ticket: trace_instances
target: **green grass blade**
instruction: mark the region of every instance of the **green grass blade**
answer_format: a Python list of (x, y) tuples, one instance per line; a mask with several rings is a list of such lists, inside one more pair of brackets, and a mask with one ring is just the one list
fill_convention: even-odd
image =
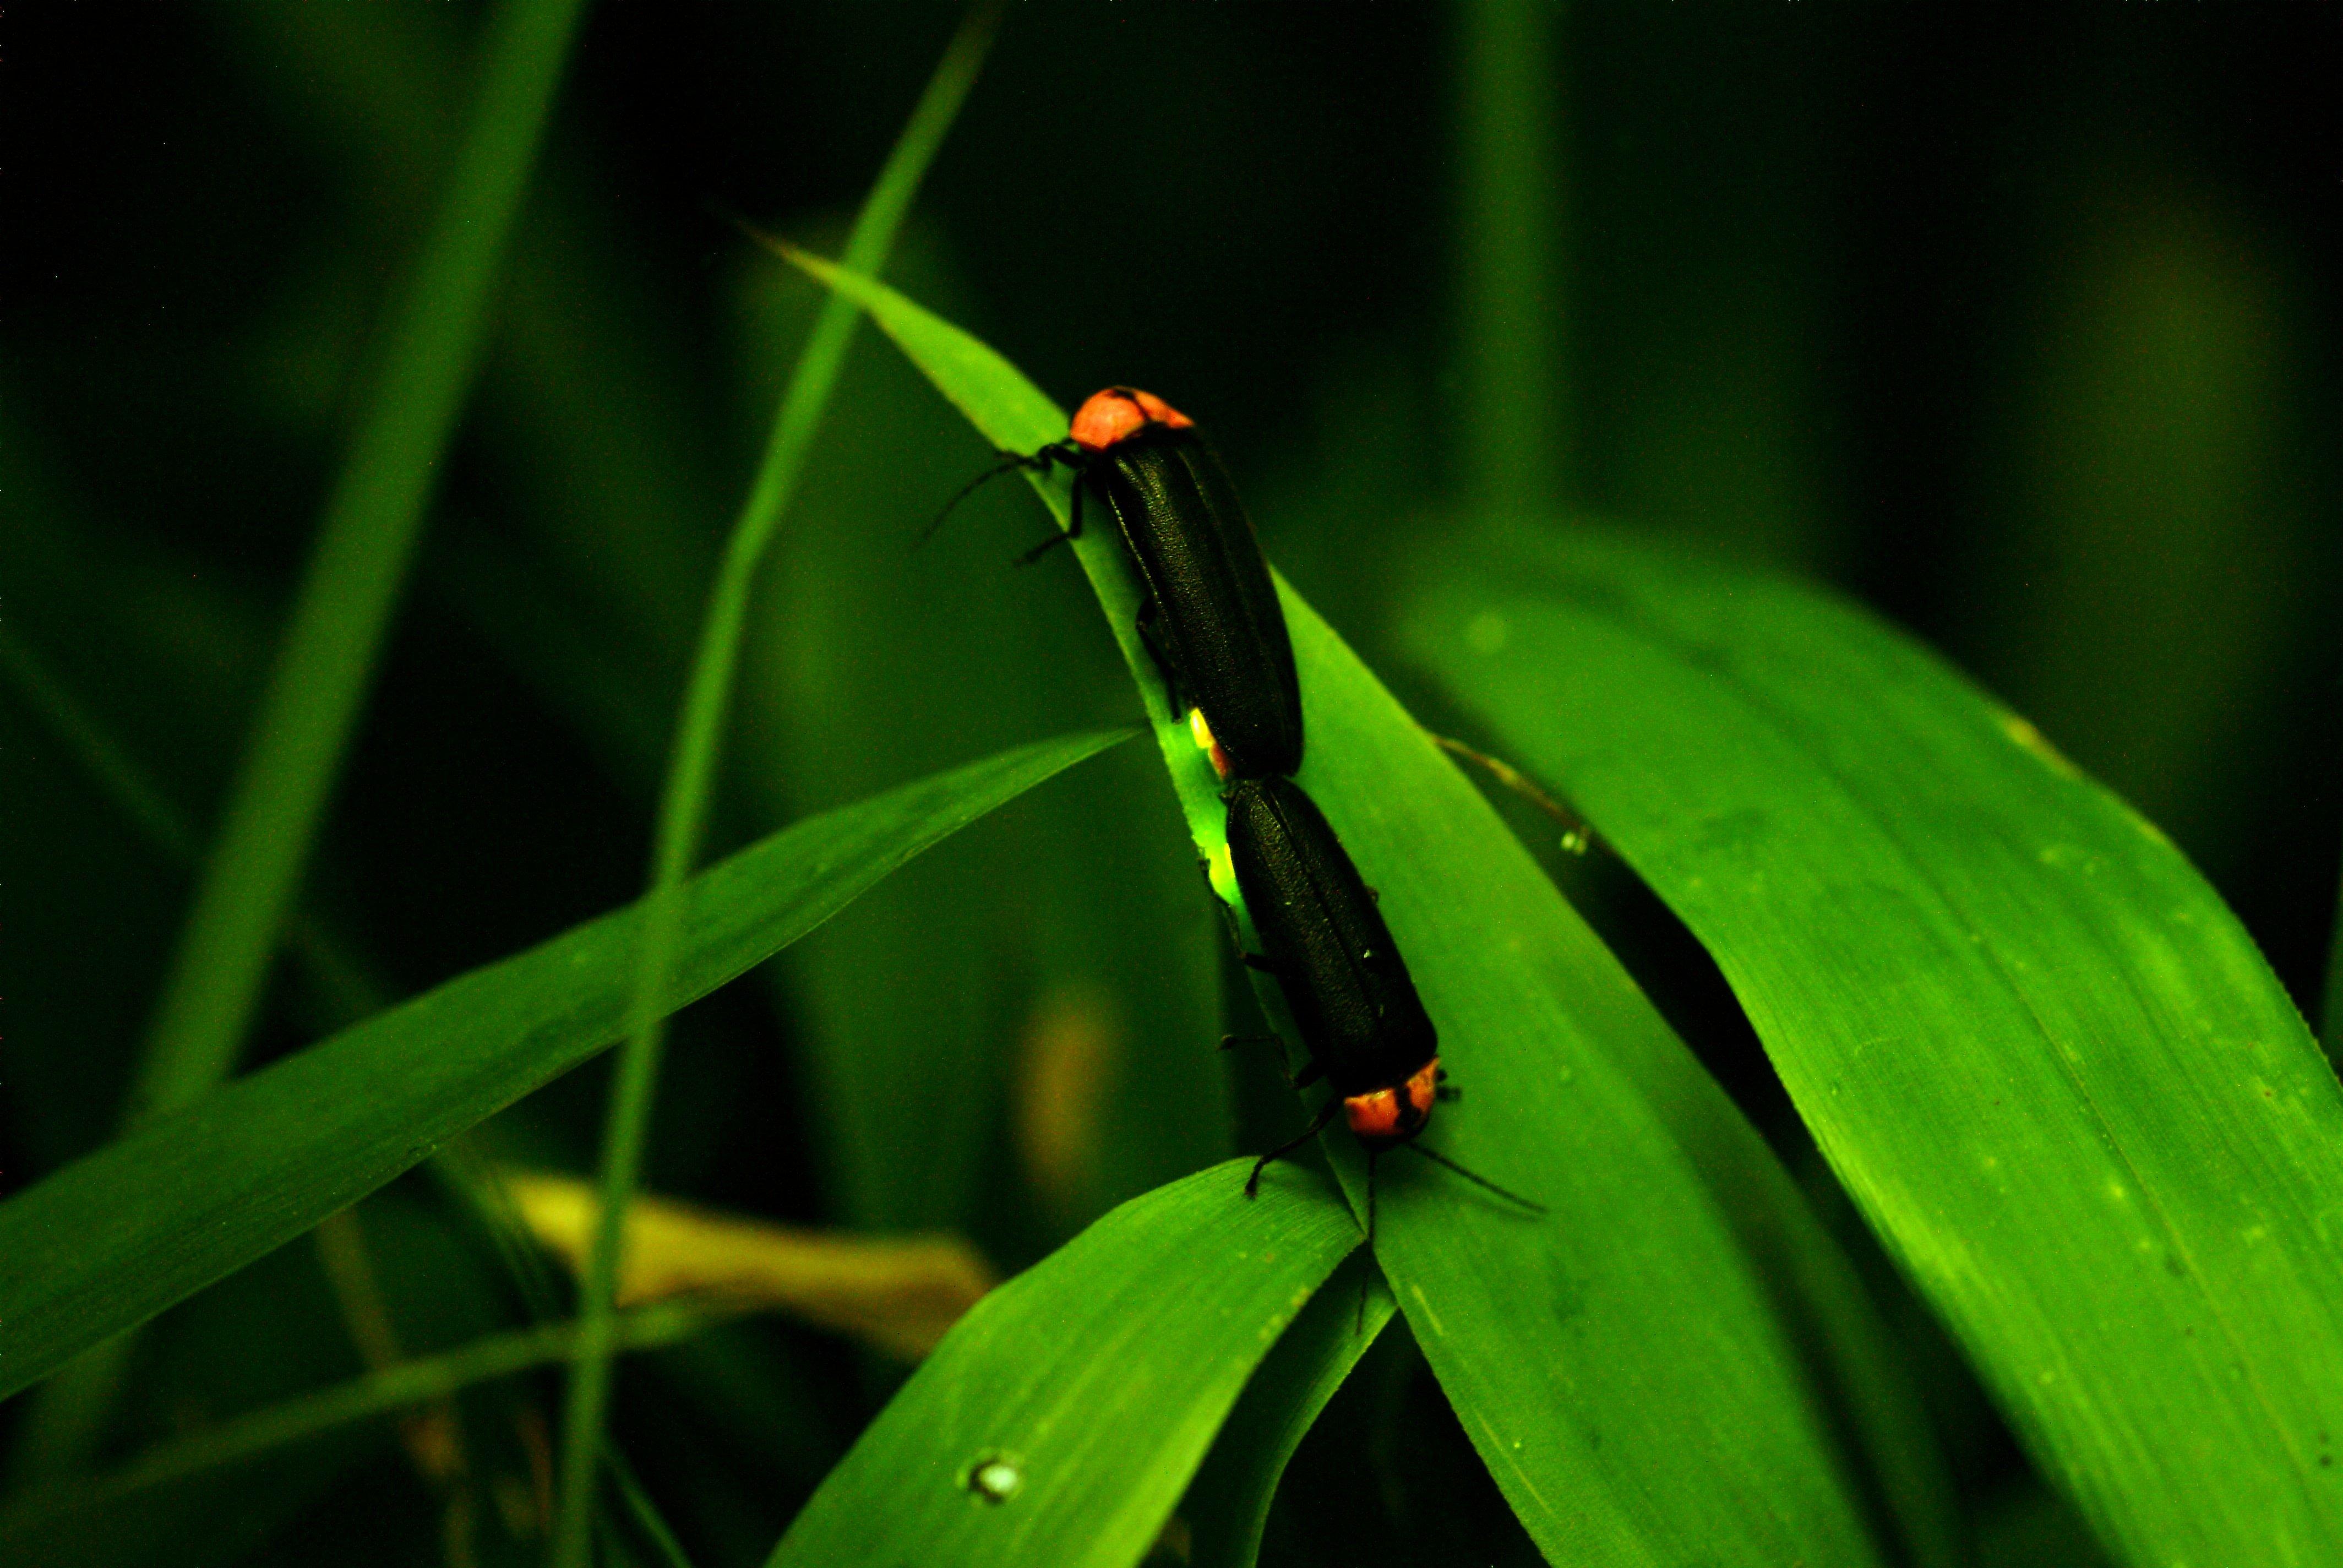
[[(581, 1340), (580, 1323), (558, 1321), (486, 1337), (449, 1352), (399, 1362), (336, 1386), (244, 1414), (161, 1446), (104, 1476), (15, 1498), (0, 1514), (0, 1552), (18, 1533), (45, 1525), (58, 1516), (118, 1503), (135, 1494), (202, 1471), (230, 1465), (350, 1424), (448, 1396), (486, 1381), (573, 1359)], [(738, 1315), (662, 1303), (620, 1312), (614, 1338), (624, 1351), (676, 1343)]]
[[(1030, 453), (1066, 437), (1070, 424), (1064, 411), (989, 345), (941, 320), (856, 268), (835, 263), (769, 236), (755, 236), (760, 244), (870, 313), (874, 320), (924, 372), (939, 393), (991, 445), (1000, 451)], [(1036, 481), (1046, 501), (1062, 488)]]
[[(1443, 1051), (1473, 1099), (1433, 1137), (1443, 1150), (1552, 1208), (1534, 1221), (1403, 1157), (1386, 1171), (1378, 1259), (1468, 1432), (1534, 1540), (1558, 1560), (1629, 1563), (1687, 1557), (1854, 1563), (1875, 1560), (1840, 1456), (1822, 1426), (1816, 1372), (1799, 1363), (1767, 1292), (1765, 1236), (1745, 1231), (1735, 1210), (1772, 1205), (1766, 1224), (1813, 1234), (1779, 1168), (1486, 804), (1316, 615), (1288, 590), (1285, 604), (1309, 706), (1312, 749), (1302, 777), (1383, 899), (1443, 1038)], [(998, 354), (880, 285), (792, 251), (789, 258), (851, 295), (994, 445), (1025, 450), (1063, 435), (1063, 417)], [(1093, 528), (1074, 543), (1138, 679), (1200, 850), (1223, 844), (1217, 780), (1174, 719), (1135, 633), (1137, 590), (1110, 530)], [(1349, 1140), (1332, 1141), (1337, 1168), (1361, 1204), (1363, 1164)]]
[[(0, 1204), (0, 1398), (45, 1376), (69, 1356), (146, 1318), (278, 1246), (427, 1157), (435, 1147), (615, 1041), (625, 1024), (640, 905), (586, 923), (528, 952), (468, 974), (146, 1125)], [(679, 1008), (769, 958), (933, 843), (1066, 768), (1126, 738), (1128, 731), (1071, 737), (1028, 746), (791, 826), (712, 868), (689, 883), (685, 938), (664, 1005)]]
[(2334, 1243), (2343, 1176), (2343, 1090), (2239, 924), (2166, 839), (1937, 659), (1843, 604), (1805, 588), (1598, 539), (1567, 545), (1508, 539), (1429, 574), (1412, 617), (1413, 647), (1524, 764), (1562, 788), (1705, 943), (1735, 989), (1802, 1113), (1855, 1199), (1960, 1339), (2046, 1473), (2069, 1490), (2107, 1541), (2137, 1563), (2278, 1564), (2343, 1561), (2343, 1502), (2333, 1458), (2343, 1426), (2343, 1262)]
[(481, 94), (442, 206), (393, 317), (387, 353), (327, 513), (153, 1022), (130, 1107), (136, 1117), (169, 1111), (203, 1094), (232, 1070), (400, 589), (437, 471), (472, 374), (491, 286), (539, 141), (583, 0), (507, 0), (490, 28)]
[[(771, 1568), (868, 1562), (950, 1565), (1049, 1563), (1055, 1568), (1127, 1568), (1146, 1554), (1256, 1363), (1361, 1237), (1355, 1222), (1318, 1176), (1289, 1167), (1265, 1181), (1257, 1201), (1243, 1198), (1245, 1162), (1229, 1161), (1128, 1202), (1029, 1271), (988, 1296), (953, 1330), (825, 1482), (774, 1552)], [(999, 1462), (1001, 1498), (989, 1502), (975, 1483), (978, 1468)]]
[[(193, 866), (201, 850), (193, 818), (30, 647), (11, 633), (0, 629), (0, 672), (60, 739), (106, 798), (175, 865)], [(10, 1490), (78, 1471), (101, 1439), (136, 1338), (127, 1332), (96, 1346), (44, 1389), (28, 1412), (8, 1452), (6, 1482)], [(349, 947), (326, 922), (297, 908), (289, 917), (285, 944), (330, 1016), (319, 1027), (320, 1033), (348, 1023), (384, 1006), (384, 993)]]
[[(616, 1071), (600, 1159), (601, 1217), (579, 1292), (587, 1342), (572, 1366), (565, 1406), (559, 1506), (552, 1559), (558, 1568), (586, 1568), (595, 1503), (594, 1479), (609, 1380), (607, 1345), (626, 1210), (637, 1181), (659, 1069), (668, 984), (684, 918), (679, 891), (699, 855), (750, 598), (760, 564), (793, 491), (849, 346), (859, 314), (850, 301), (834, 295), (827, 300), (781, 403), (761, 466), (726, 548), (703, 624), (660, 801), (635, 970), (635, 999)], [(880, 272), (922, 177), (976, 79), (999, 21), (1000, 0), (973, 8), (950, 43), (858, 217), (847, 251), (854, 266)]]
[[(695, 396), (695, 369), (659, 329), (659, 286), (628, 259), (633, 241), (606, 176), (554, 148), (534, 181), (526, 221), (516, 230), (474, 398), (477, 439), (494, 450), (512, 522), (531, 538), (454, 529), (435, 547), (432, 581), (565, 719), (578, 726), (621, 783), (653, 796), (673, 729), (673, 708), (719, 543), (677, 521), (714, 517), (737, 500), (733, 475), (718, 476), (717, 437)], [(226, 65), (244, 73), (247, 95), (277, 115), (284, 136), (339, 169), (359, 171), (342, 198), (370, 233), (402, 233), (417, 222), (451, 136), (449, 87), (469, 78), (459, 18), (421, 10), (387, 17), (346, 8), (230, 1), (206, 7)]]
[(1191, 1527), (1191, 1568), (1253, 1568), (1276, 1488), (1292, 1457), (1324, 1407), (1386, 1326), (1397, 1307), (1367, 1256), (1354, 1255), (1315, 1296), (1285, 1332), (1251, 1379), (1190, 1489), (1180, 1511)]
[(190, 861), (199, 850), (196, 831), (191, 820), (46, 664), (10, 629), (0, 627), (0, 669), (27, 707), (46, 723), (103, 793), (144, 834), (176, 861)]
[[(155, 775), (56, 675), (34, 650), (5, 628), (0, 628), (0, 671), (67, 748), (101, 792), (166, 859), (183, 867), (194, 864), (201, 849), (192, 816), (173, 799)], [(347, 940), (322, 919), (297, 907), (288, 917), (286, 943), (289, 954), (307, 971), (307, 978), (335, 1015), (320, 1031), (347, 1024), (386, 1005), (387, 996)]]
[[(688, 1553), (621, 1452), (606, 1440), (603, 1461), (628, 1515), (667, 1568), (694, 1568)], [(622, 1328), (627, 1314), (619, 1314)]]

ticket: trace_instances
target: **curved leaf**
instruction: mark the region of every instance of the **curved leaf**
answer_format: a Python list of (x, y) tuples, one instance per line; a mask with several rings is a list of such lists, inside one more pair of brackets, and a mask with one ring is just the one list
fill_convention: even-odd
[[(1433, 1134), (1433, 1143), (1553, 1211), (1540, 1221), (1404, 1157), (1387, 1166), (1377, 1258), (1468, 1432), (1533, 1537), (1556, 1561), (1629, 1564), (1699, 1559), (1855, 1563), (1876, 1560), (1841, 1455), (1825, 1430), (1813, 1369), (1800, 1364), (1762, 1276), (1767, 1242), (1787, 1234), (1825, 1248), (1778, 1166), (1489, 807), (1307, 605), (1284, 590), (1312, 738), (1302, 779), (1373, 883), (1443, 1033), (1444, 1056), (1473, 1098)], [(880, 285), (784, 247), (785, 255), (855, 299), (997, 447), (1027, 451), (1063, 435), (1063, 416), (991, 349)], [(1177, 722), (1135, 634), (1136, 589), (1117, 544), (1094, 528), (1074, 543), (1138, 680), (1198, 846), (1208, 857), (1224, 843), (1218, 783)], [(1332, 1140), (1337, 1170), (1363, 1212), (1362, 1161), (1349, 1140)], [(1061, 485), (1041, 487), (1063, 521)]]
[[(0, 1204), (0, 1397), (38, 1380), (76, 1352), (140, 1322), (275, 1248), (424, 1159), (438, 1144), (609, 1045), (622, 1027), (638, 905), (580, 926), (529, 951), (467, 974), (151, 1123)], [(1028, 746), (792, 825), (692, 879), (679, 962), (664, 1005), (679, 1009), (804, 934), (921, 850), (1055, 773), (1128, 737), (1123, 730), (1069, 737)]]
[(2106, 1537), (2143, 1564), (2291, 1564), (2343, 1561), (2343, 1093), (2291, 1004), (2232, 915), (2163, 837), (1934, 657), (1842, 603), (1783, 582), (1679, 561), (1617, 542), (1507, 540), (1431, 570), (1411, 617), (1412, 647), (1522, 761), (1561, 788), (1707, 945), (1746, 1008), (1797, 1105), (1847, 1188), (1966, 1346), (2047, 1473), (2063, 1481)]
[(1131, 1201), (982, 1302), (946, 1337), (809, 1503), (770, 1559), (774, 1568), (825, 1563), (1051, 1564), (1055, 1568), (1125, 1568), (1147, 1553), (1253, 1368), (1360, 1237), (1356, 1223), (1319, 1177), (1296, 1168), (1278, 1171), (1252, 1202), (1242, 1196), (1246, 1161), (1229, 1161)]
[[(1423, 1136), (1439, 1151), (1548, 1207), (1536, 1220), (1402, 1153), (1386, 1158), (1380, 1179), (1377, 1255), (1430, 1364), (1509, 1502), (1550, 1559), (1575, 1563), (1719, 1560), (1854, 1563), (1875, 1560), (1801, 1367), (1745, 1240), (1679, 1138), (1691, 1131), (1757, 1148), (1753, 1133), (1483, 799), (1309, 608), (1289, 593), (1286, 607), (1309, 708), (1312, 750), (1301, 776), (1371, 883), (1442, 1034), (1442, 1056), (1465, 1097)], [(1353, 1202), (1364, 1209), (1365, 1162), (1352, 1140), (1328, 1140)]]
[(1373, 1346), (1397, 1308), (1364, 1253), (1356, 1255), (1315, 1295), (1248, 1382), (1190, 1489), (1181, 1512), (1191, 1526), (1190, 1563), (1196, 1568), (1253, 1568), (1277, 1486), (1301, 1442), (1361, 1358)]

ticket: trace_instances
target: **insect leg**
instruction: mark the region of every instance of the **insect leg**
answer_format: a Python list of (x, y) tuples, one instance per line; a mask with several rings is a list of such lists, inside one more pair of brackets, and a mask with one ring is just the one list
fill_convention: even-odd
[(1303, 1132), (1261, 1157), (1257, 1161), (1245, 1184), (1245, 1194), (1249, 1199), (1256, 1197), (1262, 1173), (1272, 1162), (1314, 1140), (1330, 1122), (1342, 1102), (1339, 1098), (1331, 1098), (1320, 1110)]
[(1021, 568), (1032, 564), (1060, 544), (1079, 538), (1082, 528), (1083, 492), (1087, 461), (1080, 450), (1064, 442), (1043, 447), (1030, 456), (1010, 453), (1004, 455), (1008, 467), (1024, 466), (1046, 473), (1053, 465), (1063, 466), (1073, 473), (1068, 524), (1063, 529), (1018, 558), (1013, 564)]
[(1160, 605), (1151, 594), (1141, 603), (1136, 625), (1143, 647), (1147, 649), (1168, 689), (1175, 712), (1184, 712), (1191, 705), (1185, 698), (1183, 684), (1161, 638), (1158, 624), (1161, 618)]
[(1074, 537), (1069, 530), (1054, 533), (1041, 543), (1022, 553), (1011, 562), (1013, 568), (1021, 568), (1031, 566), (1059, 546), (1068, 542)]
[[(1267, 1045), (1282, 1049), (1284, 1043), (1282, 1037), (1273, 1034), (1238, 1035), (1231, 1034), (1222, 1036), (1219, 1050), (1226, 1050), (1240, 1045)], [(1323, 1076), (1322, 1065), (1313, 1059), (1298, 1075), (1287, 1070), (1281, 1060), (1280, 1070), (1289, 1087), (1299, 1090), (1320, 1081)]]

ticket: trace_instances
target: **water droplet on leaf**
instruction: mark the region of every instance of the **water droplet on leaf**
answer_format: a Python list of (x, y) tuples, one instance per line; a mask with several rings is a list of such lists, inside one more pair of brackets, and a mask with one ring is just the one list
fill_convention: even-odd
[(996, 1504), (1007, 1503), (1021, 1489), (1025, 1478), (1021, 1467), (1009, 1457), (996, 1454), (981, 1458), (968, 1472), (965, 1483), (968, 1489), (987, 1502)]

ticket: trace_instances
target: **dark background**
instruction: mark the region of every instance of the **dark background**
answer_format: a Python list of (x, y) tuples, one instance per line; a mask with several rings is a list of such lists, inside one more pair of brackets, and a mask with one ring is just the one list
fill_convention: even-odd
[[(2338, 306), (2343, 304), (2343, 26), (2333, 5), (1939, 8), (1802, 5), (1574, 6), (1550, 25), (1551, 176), (1517, 222), (1551, 239), (1551, 504), (1833, 582), (1938, 648), (2165, 828), (2232, 901), (2305, 1009), (2318, 1006), (2338, 859)], [(424, 987), (634, 896), (667, 727), (706, 582), (812, 302), (718, 213), (833, 249), (958, 16), (936, 4), (659, 5), (609, 0), (590, 16), (515, 246), (488, 356), (310, 884), (384, 995)], [(341, 447), (386, 300), (429, 212), (469, 95), (479, 6), (220, 4), (162, 9), (13, 4), (0, 18), (0, 617), (197, 826), (219, 799)], [(1066, 404), (1109, 380), (1155, 387), (1212, 427), (1271, 553), (1377, 663), (1381, 550), (1471, 502), (1474, 368), (1459, 347), (1482, 231), (1468, 199), (1459, 12), (1448, 6), (1161, 4), (1021, 4), (927, 186), (890, 276), (998, 347)], [(725, 841), (1013, 741), (1128, 715), (1128, 691), (1066, 582), (955, 577), (1031, 542), (1040, 514), (1007, 497), (969, 509), (935, 553), (905, 558), (910, 536), (985, 453), (867, 334), (794, 521), (831, 550), (778, 567), (763, 677), (746, 687), (723, 816)], [(107, 1128), (190, 889), (186, 868), (137, 832), (13, 689), (0, 693), (0, 1192), (89, 1149)], [(651, 1161), (657, 1185), (793, 1218), (966, 1223), (1013, 1265), (1129, 1183), (1111, 1172), (1068, 1210), (1031, 1196), (910, 1213), (823, 1154), (789, 990), (743, 983), (686, 1016)], [(626, 1417), (709, 1561), (770, 1535), (882, 1385), (796, 1330), (742, 1339), (802, 1404), (786, 1442), (639, 1397)], [(895, 627), (888, 705), (806, 697), (840, 551), (875, 563), (843, 638)], [(1006, 605), (990, 631), (1025, 695), (956, 684), (909, 603), (950, 608), (976, 579)], [(589, 1068), (513, 1120), (507, 1148), (582, 1169), (590, 1160), (601, 1077)], [(251, 1059), (313, 1039), (337, 1004), (287, 973)], [(2026, 1484), (2013, 1452), (1972, 1412), (1966, 1473), (1986, 1501)], [(338, 1481), (347, 1506), (421, 1508), (381, 1460)], [(1426, 1399), (1404, 1369), (1379, 1373), (1386, 1414)], [(1070, 668), (1015, 660), (1056, 621)], [(860, 960), (925, 965), (909, 928)], [(367, 1560), (314, 1518), (300, 1551)]]

